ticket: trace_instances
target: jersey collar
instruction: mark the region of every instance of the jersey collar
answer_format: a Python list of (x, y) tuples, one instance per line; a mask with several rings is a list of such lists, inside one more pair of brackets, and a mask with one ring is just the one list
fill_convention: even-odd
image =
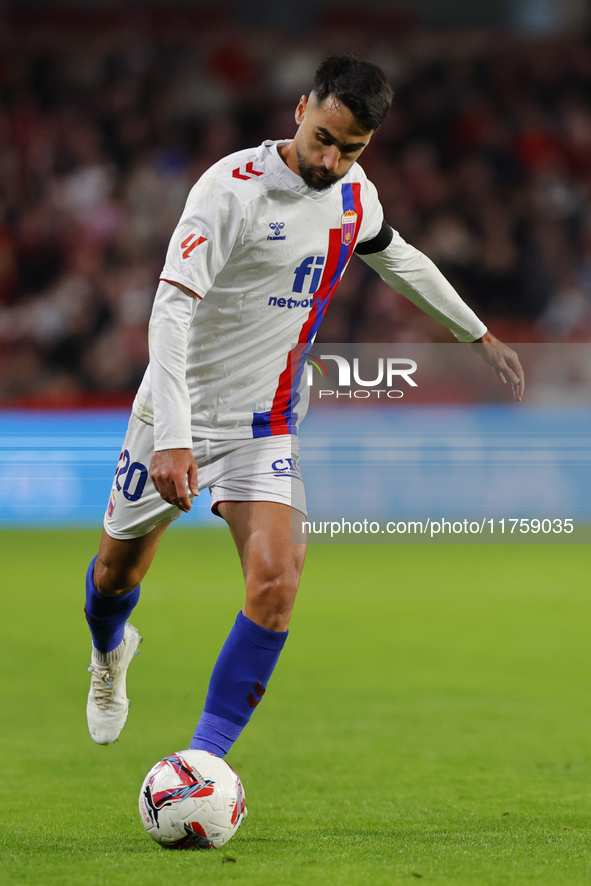
[[(283, 145), (289, 144), (291, 139), (274, 141), (272, 140), (267, 140), (262, 143), (262, 147), (267, 150), (267, 156), (269, 163), (276, 178), (282, 187), (286, 187), (296, 192), (314, 199), (322, 199), (333, 193), (334, 185), (322, 191), (318, 191), (306, 185), (302, 178), (291, 170), (279, 155), (278, 148)], [(339, 184), (347, 179), (347, 175), (345, 177), (335, 184)]]

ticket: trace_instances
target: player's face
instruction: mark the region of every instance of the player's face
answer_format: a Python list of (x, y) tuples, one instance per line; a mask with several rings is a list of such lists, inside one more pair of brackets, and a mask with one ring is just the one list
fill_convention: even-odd
[[(370, 141), (373, 131), (367, 131), (362, 128), (349, 109), (331, 96), (319, 105), (313, 93), (308, 100), (304, 95), (300, 100), (295, 118), (299, 128), (292, 144), (287, 148), (297, 166), (297, 170), (309, 187), (321, 191), (335, 184), (346, 174)], [(288, 165), (292, 165), (286, 157)]]

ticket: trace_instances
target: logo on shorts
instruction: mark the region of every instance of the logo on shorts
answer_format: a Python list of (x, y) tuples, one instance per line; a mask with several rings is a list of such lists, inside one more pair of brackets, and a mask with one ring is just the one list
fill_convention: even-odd
[(275, 477), (294, 477), (299, 479), (301, 475), (299, 464), (299, 459), (296, 455), (291, 457), (283, 459), (277, 459), (272, 463), (271, 468)]

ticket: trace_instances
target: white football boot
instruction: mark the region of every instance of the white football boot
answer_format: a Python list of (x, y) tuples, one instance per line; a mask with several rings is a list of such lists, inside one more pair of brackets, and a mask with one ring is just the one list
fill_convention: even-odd
[(123, 640), (117, 648), (108, 653), (101, 653), (93, 646), (91, 662), (87, 670), (91, 673), (91, 682), (87, 705), (87, 718), (90, 735), (95, 742), (101, 744), (108, 744), (116, 741), (126, 723), (129, 705), (126, 689), (126, 676), (128, 667), (134, 656), (138, 654), (138, 646), (142, 639), (137, 629), (130, 624), (126, 623)]

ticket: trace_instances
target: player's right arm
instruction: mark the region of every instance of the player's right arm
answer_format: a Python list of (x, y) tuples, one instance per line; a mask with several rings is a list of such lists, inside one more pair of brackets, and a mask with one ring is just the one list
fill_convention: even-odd
[(199, 300), (178, 284), (161, 281), (156, 294), (149, 328), (150, 372), (154, 418), (154, 453), (150, 466), (150, 476), (158, 492), (164, 500), (186, 512), (192, 508), (189, 492), (198, 496), (197, 467), (192, 451), (191, 408), (186, 376), (187, 349), (189, 329)]
[(197, 481), (198, 467), (191, 449), (171, 449), (154, 452), (150, 466), (150, 475), (155, 487), (163, 499), (183, 511), (188, 512), (192, 506), (189, 492), (195, 495), (199, 494)]
[(211, 169), (192, 189), (182, 216), (172, 236), (152, 311), (149, 330), (150, 376), (154, 430), (154, 454), (150, 467), (150, 475), (157, 490), (164, 500), (188, 512), (191, 508), (190, 493), (198, 495), (197, 466), (193, 454), (191, 402), (187, 380), (187, 360), (189, 333), (200, 302), (210, 289), (217, 274), (227, 261), (243, 223), (243, 210), (235, 195), (224, 183), (224, 175), (216, 176)]

